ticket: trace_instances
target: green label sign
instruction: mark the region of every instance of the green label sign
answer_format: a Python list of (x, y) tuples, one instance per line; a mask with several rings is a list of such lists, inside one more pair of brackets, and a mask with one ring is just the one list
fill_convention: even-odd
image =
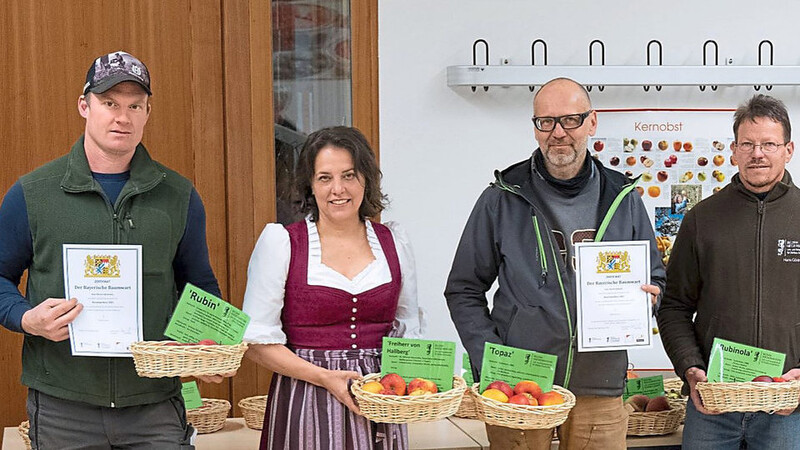
[(498, 380), (504, 381), (513, 387), (520, 381), (527, 380), (535, 381), (545, 392), (552, 390), (553, 381), (556, 367), (557, 356), (533, 351), (495, 344), (487, 342), (485, 345), (481, 372), (480, 391), (483, 392), (491, 382)]
[(665, 394), (665, 391), (663, 381), (663, 376), (657, 376), (628, 379), (623, 394), (623, 400), (626, 400), (633, 395), (642, 394), (650, 398), (660, 396)]
[(709, 382), (751, 382), (755, 377), (764, 375), (774, 377), (782, 376), (785, 359), (785, 354), (750, 346), (721, 339), (715, 338), (712, 345), (707, 376)]
[(182, 383), (181, 393), (183, 397), (185, 404), (185, 409), (192, 409), (201, 407), (203, 404), (199, 390), (196, 382), (194, 381)]
[(383, 376), (389, 373), (398, 373), (407, 383), (415, 378), (423, 378), (433, 381), (437, 386), (440, 392), (452, 389), (455, 359), (455, 342), (441, 341), (383, 337), (381, 364), (381, 375)]
[(215, 341), (219, 344), (233, 345), (241, 343), (244, 332), (250, 320), (249, 316), (237, 308), (221, 299), (197, 287), (187, 283), (180, 298), (172, 317), (164, 333), (165, 335), (182, 343), (196, 343), (205, 339), (210, 339)]
[(474, 380), (470, 361), (468, 353), (464, 352), (462, 355), (462, 366), (461, 375), (464, 379), (468, 387), (474, 384)]

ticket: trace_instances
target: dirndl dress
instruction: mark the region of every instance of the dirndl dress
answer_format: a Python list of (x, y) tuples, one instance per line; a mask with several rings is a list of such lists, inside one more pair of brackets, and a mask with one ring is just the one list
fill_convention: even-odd
[[(388, 263), (392, 277), (390, 282), (360, 293), (350, 293), (336, 288), (307, 285), (308, 247), (308, 231), (305, 220), (285, 227), (289, 234), (292, 249), (281, 318), (288, 346), (300, 357), (316, 365), (333, 370), (351, 370), (363, 375), (380, 372), (380, 349), (382, 338), (390, 334), (396, 311), (401, 281), (400, 265), (390, 230), (377, 222), (372, 224)], [(370, 450), (375, 449), (402, 450), (409, 447), (406, 425), (376, 423), (355, 414), (325, 389), (304, 381), (273, 373), (266, 409), (260, 449), (279, 449), (294, 450), (317, 449)]]

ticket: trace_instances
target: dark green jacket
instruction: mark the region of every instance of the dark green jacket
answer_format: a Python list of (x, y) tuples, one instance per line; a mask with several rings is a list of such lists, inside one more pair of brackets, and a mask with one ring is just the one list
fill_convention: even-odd
[[(175, 172), (152, 160), (142, 144), (137, 147), (130, 166), (130, 178), (121, 191), (114, 206), (110, 205), (100, 185), (92, 177), (81, 137), (74, 145), (70, 153), (35, 170), (20, 179), (26, 202), (33, 246), (33, 258), (29, 266), (26, 296), (33, 307), (48, 298), (61, 298), (65, 297), (62, 255), (62, 244), (141, 244), (143, 257), (142, 298), (144, 335), (146, 340), (162, 340), (164, 331), (178, 299), (172, 264), (186, 225), (188, 205), (192, 189), (191, 182)], [(26, 335), (24, 340), (22, 383), (51, 396), (99, 405), (120, 407), (158, 402), (177, 394), (180, 389), (179, 378), (138, 378), (131, 358), (71, 357), (69, 340), (56, 343), (41, 337)]]

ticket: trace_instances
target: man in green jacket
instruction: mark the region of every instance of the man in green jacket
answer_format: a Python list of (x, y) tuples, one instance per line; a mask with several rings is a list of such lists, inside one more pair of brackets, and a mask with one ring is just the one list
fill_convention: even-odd
[[(145, 340), (164, 340), (164, 330), (176, 305), (179, 291), (189, 282), (220, 297), (220, 289), (209, 263), (203, 204), (190, 181), (151, 159), (141, 140), (150, 112), (150, 76), (145, 64), (126, 52), (116, 52), (95, 59), (88, 72), (82, 95), (78, 99), (78, 111), (86, 120), (85, 131), (67, 154), (21, 177), (7, 194), (0, 209), (0, 323), (8, 329), (24, 333), (22, 384), (29, 387), (27, 407), (31, 424), (30, 435), (34, 448), (45, 449), (87, 448), (96, 449), (126, 448), (193, 449), (194, 429), (187, 423), (179, 378), (138, 378), (131, 357), (71, 356), (68, 327), (83, 310), (82, 299), (65, 299), (62, 244), (140, 245), (142, 258), (142, 299), (141, 320)], [(16, 289), (25, 270), (28, 274), (25, 298)]]
[(800, 379), (800, 300), (800, 233), (796, 222), (800, 214), (800, 190), (793, 183), (785, 166), (791, 159), (794, 149), (788, 112), (781, 101), (765, 95), (756, 95), (735, 111), (733, 128), (735, 139), (733, 154), (740, 171), (724, 189), (699, 203), (687, 213), (682, 222), (667, 268), (667, 285), (657, 318), (665, 349), (679, 375), (685, 380), (690, 389), (683, 435), (683, 449), (800, 449), (800, 415), (790, 410), (769, 414), (764, 412), (720, 414), (705, 408), (696, 387), (697, 383), (707, 381), (706, 372), (714, 338), (719, 338), (786, 354), (782, 377), (788, 380)]

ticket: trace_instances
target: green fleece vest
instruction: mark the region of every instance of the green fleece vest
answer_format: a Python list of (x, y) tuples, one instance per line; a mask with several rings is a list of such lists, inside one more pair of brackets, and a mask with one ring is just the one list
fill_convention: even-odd
[[(21, 177), (33, 246), (33, 258), (29, 266), (26, 296), (33, 306), (48, 298), (61, 298), (65, 297), (62, 255), (62, 244), (141, 244), (143, 257), (142, 298), (144, 336), (146, 340), (164, 340), (163, 332), (177, 302), (177, 295), (172, 263), (186, 226), (188, 206), (192, 188), (190, 181), (152, 160), (144, 146), (138, 144), (130, 166), (130, 177), (112, 207), (99, 184), (93, 178), (85, 155), (82, 136), (74, 145), (70, 153)], [(51, 396), (98, 405), (121, 407), (159, 402), (180, 392), (179, 378), (141, 378), (136, 375), (132, 358), (72, 357), (68, 340), (56, 343), (40, 337), (26, 335), (24, 339), (22, 383)]]

